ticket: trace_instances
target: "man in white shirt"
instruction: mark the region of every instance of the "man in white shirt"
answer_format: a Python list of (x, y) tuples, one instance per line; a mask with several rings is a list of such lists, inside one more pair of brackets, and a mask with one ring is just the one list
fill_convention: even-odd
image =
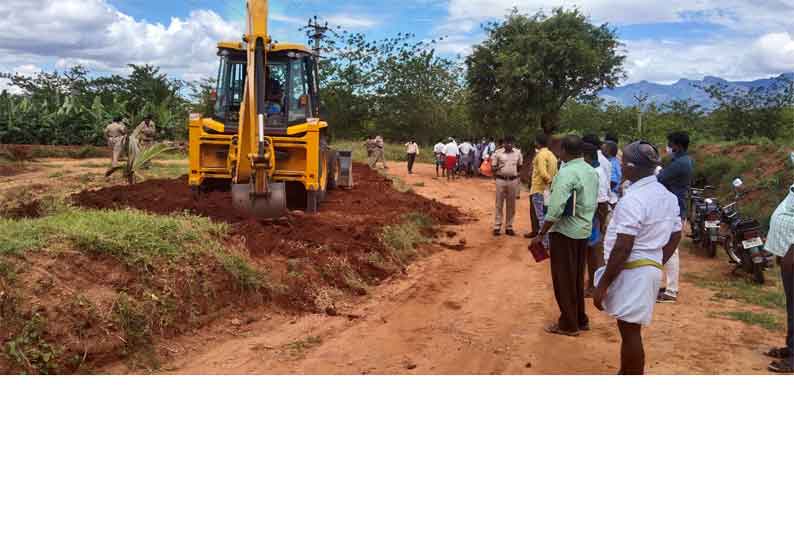
[(459, 147), (453, 138), (449, 138), (447, 145), (445, 147), (445, 166), (447, 179), (452, 181), (456, 176), (456, 169), (459, 153)]
[(464, 173), (464, 175), (468, 175), (470, 172), (472, 157), (470, 153), (473, 149), (473, 144), (472, 146), (466, 138), (464, 141), (459, 147), (459, 151), (461, 167)]
[(406, 145), (407, 165), (408, 173), (412, 174), (413, 167), (417, 156), (419, 152), (419, 148), (417, 143), (415, 139), (411, 139)]
[(445, 170), (445, 156), (446, 146), (443, 142), (439, 141), (434, 147), (433, 152), (435, 157), (435, 161), (436, 173), (435, 177), (444, 176)]
[(608, 264), (596, 273), (597, 286), (593, 296), (596, 307), (616, 318), (622, 340), (620, 374), (644, 374), (645, 356), (642, 340), (642, 326), (651, 323), (664, 265), (676, 250), (681, 238), (682, 223), (677, 198), (658, 182), (653, 172), (660, 162), (658, 150), (650, 144), (638, 141), (627, 146), (623, 152), (623, 174), (632, 184), (616, 207), (606, 235), (604, 246)]

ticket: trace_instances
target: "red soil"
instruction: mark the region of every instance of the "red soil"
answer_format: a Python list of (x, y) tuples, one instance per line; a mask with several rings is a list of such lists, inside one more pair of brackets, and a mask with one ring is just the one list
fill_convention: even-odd
[(319, 214), (311, 215), (295, 212), (278, 221), (259, 221), (251, 219), (234, 209), (229, 192), (211, 192), (194, 198), (185, 179), (171, 180), (153, 180), (131, 186), (116, 186), (94, 191), (83, 192), (74, 196), (73, 201), (82, 207), (103, 209), (129, 207), (160, 214), (187, 211), (231, 224), (233, 232), (244, 238), (246, 247), (255, 258), (275, 253), (290, 258), (302, 258), (314, 247), (323, 246), (337, 254), (344, 255), (372, 250), (384, 226), (400, 222), (405, 214), (417, 212), (428, 216), (440, 224), (459, 224), (464, 217), (455, 207), (424, 198), (412, 192), (402, 193), (393, 189), (390, 181), (375, 173), (365, 166), (356, 164), (354, 168), (355, 189), (351, 190), (335, 190), (329, 192)]

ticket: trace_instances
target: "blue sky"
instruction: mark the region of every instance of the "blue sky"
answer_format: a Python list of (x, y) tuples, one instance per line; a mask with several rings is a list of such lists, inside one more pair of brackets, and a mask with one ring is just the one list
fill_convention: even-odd
[[(214, 42), (241, 35), (245, 0), (4, 0), (0, 5), (0, 71), (30, 72), (82, 63), (99, 72), (123, 72), (127, 63), (155, 63), (174, 76), (195, 79), (213, 74), (215, 62)], [(644, 79), (661, 82), (714, 75), (732, 79), (752, 79), (794, 70), (794, 38), (790, 21), (794, 20), (794, 0), (669, 0), (661, 5), (640, 6), (635, 0), (580, 0), (576, 3), (597, 23), (609, 23), (617, 29), (627, 55), (627, 83)], [(271, 0), (271, 32), (278, 41), (304, 41), (298, 27), (314, 14), (376, 39), (401, 32), (414, 32), (420, 39), (447, 36), (439, 52), (446, 55), (464, 55), (483, 37), (480, 24), (502, 17), (513, 5), (526, 12), (553, 8), (561, 3), (556, 0), (403, 0), (399, 2), (380, 0)]]

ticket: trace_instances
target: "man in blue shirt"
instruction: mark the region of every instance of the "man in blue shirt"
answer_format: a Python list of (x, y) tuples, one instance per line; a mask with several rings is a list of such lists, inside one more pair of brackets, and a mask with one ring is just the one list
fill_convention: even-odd
[[(672, 155), (672, 161), (658, 174), (658, 181), (677, 197), (682, 221), (686, 221), (688, 194), (693, 179), (694, 165), (692, 160), (688, 153), (690, 142), (689, 135), (685, 132), (675, 132), (668, 135), (668, 153)], [(664, 292), (660, 292), (658, 301), (664, 303), (672, 303), (676, 302), (679, 289), (679, 280), (680, 268), (679, 251), (677, 250), (665, 265), (665, 271), (667, 278), (666, 288)]]

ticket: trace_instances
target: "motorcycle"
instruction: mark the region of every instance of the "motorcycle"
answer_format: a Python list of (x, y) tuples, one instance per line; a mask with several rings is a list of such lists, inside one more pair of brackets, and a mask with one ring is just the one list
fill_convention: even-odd
[(710, 258), (715, 257), (717, 248), (720, 241), (720, 231), (721, 209), (719, 203), (715, 198), (705, 197), (705, 191), (714, 190), (710, 185), (703, 188), (690, 188), (690, 215), (689, 220), (693, 242), (702, 246)]
[(733, 202), (722, 208), (721, 223), (721, 236), (723, 240), (723, 245), (731, 263), (751, 275), (756, 283), (763, 284), (765, 280), (764, 273), (766, 268), (771, 267), (773, 263), (773, 256), (764, 250), (765, 239), (762, 235), (760, 223), (755, 219), (742, 217), (738, 209), (738, 204), (745, 195), (741, 191), (744, 182), (737, 178), (733, 183), (735, 198)]

